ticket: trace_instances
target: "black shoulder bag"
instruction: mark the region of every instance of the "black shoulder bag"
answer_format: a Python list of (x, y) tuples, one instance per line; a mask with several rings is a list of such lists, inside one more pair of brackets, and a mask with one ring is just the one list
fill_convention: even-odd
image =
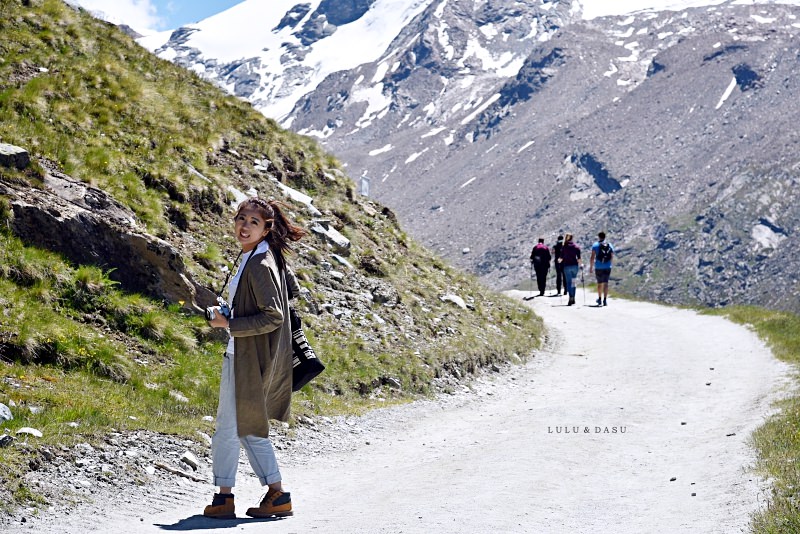
[[(293, 307), (290, 305), (289, 310), (292, 335), (293, 363), (293, 381), (292, 392), (298, 391), (310, 381), (321, 373), (326, 368), (320, 360), (313, 349), (310, 345), (303, 331), (300, 318)], [(289, 300), (293, 299), (293, 293), (290, 287), (287, 286)]]

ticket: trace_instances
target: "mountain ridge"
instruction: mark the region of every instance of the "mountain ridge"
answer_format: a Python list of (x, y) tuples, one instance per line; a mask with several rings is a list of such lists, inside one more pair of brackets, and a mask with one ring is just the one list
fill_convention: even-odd
[(400, 31), (379, 58), (354, 68), (329, 74), (314, 90), (301, 98), (284, 122), (299, 133), (315, 137), (346, 163), (349, 174), (370, 179), (370, 194), (393, 207), (412, 233), (458, 266), (476, 273), (491, 287), (507, 288), (527, 277), (527, 250), (539, 235), (553, 243), (556, 234), (570, 231), (587, 247), (599, 229), (605, 229), (620, 251), (614, 282), (632, 294), (671, 302), (718, 306), (737, 301), (798, 310), (798, 285), (785, 258), (800, 248), (791, 228), (795, 227), (796, 138), (791, 125), (797, 118), (796, 85), (791, 74), (800, 26), (797, 2), (716, 3), (674, 11), (649, 11), (583, 19), (579, 3), (544, 2), (523, 8), (511, 0), (476, 4), (452, 0), (429, 5)]

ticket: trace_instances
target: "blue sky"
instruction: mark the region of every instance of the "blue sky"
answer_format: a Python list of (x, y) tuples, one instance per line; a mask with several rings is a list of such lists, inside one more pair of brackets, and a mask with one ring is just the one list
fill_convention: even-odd
[(67, 0), (71, 3), (77, 4), (94, 13), (100, 17), (115, 23), (122, 23), (130, 26), (141, 33), (146, 33), (174, 29), (186, 24), (193, 23), (225, 10), (244, 0)]

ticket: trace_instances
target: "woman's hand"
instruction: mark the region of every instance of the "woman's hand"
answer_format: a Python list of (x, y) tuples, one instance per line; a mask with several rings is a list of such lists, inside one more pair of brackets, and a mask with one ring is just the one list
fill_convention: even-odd
[(214, 318), (207, 323), (212, 327), (225, 328), (229, 328), (229, 320), (222, 314), (219, 305), (212, 308), (214, 312)]

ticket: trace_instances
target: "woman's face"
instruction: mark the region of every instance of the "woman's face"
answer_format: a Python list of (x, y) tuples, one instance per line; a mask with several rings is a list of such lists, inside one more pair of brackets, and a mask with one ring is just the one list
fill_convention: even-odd
[(271, 227), (271, 221), (267, 222), (264, 218), (260, 211), (250, 207), (244, 207), (236, 216), (234, 220), (235, 224), (235, 232), (236, 238), (240, 243), (244, 252), (248, 252), (256, 247), (259, 242), (269, 233), (269, 227)]

